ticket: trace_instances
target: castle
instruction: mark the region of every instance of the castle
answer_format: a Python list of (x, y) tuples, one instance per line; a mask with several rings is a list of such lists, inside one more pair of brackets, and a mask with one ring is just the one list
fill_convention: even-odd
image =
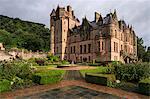
[(81, 25), (79, 20), (75, 16), (71, 6), (67, 6), (67, 8), (61, 7), (58, 6), (56, 10), (54, 8), (52, 11), (50, 15), (50, 21), (51, 39), (50, 46), (52, 55), (53, 54), (59, 56), (61, 60), (67, 60), (77, 62), (89, 62), (96, 61), (100, 62), (119, 61), (126, 63), (133, 62), (137, 60), (137, 37), (132, 27), (132, 26), (127, 25), (124, 20), (118, 20), (116, 11), (115, 9), (113, 13), (111, 12), (104, 17), (99, 13), (95, 11), (95, 20), (90, 22), (87, 18), (83, 18)]

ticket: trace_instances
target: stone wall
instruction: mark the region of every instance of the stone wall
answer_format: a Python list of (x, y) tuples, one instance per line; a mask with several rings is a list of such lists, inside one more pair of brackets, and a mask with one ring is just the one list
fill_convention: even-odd
[(34, 52), (30, 52), (26, 53), (22, 51), (20, 52), (12, 51), (8, 52), (4, 51), (0, 51), (0, 61), (4, 60), (8, 61), (13, 59), (14, 58), (15, 60), (16, 56), (16, 55), (22, 57), (22, 59), (26, 59), (35, 58), (46, 58), (47, 54), (46, 53)]

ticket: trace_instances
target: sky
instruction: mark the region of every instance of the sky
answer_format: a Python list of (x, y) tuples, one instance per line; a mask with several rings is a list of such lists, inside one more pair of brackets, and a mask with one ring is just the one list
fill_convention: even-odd
[(56, 9), (58, 5), (61, 7), (68, 6), (66, 5), (71, 5), (74, 11), (76, 17), (79, 18), (80, 21), (82, 21), (82, 18), (86, 16), (88, 20), (93, 21), (94, 19), (94, 13), (95, 11), (101, 13), (103, 17), (107, 14), (114, 11), (115, 8), (117, 11), (118, 17), (119, 19), (123, 19), (125, 20), (127, 24), (132, 25), (137, 35), (137, 36), (142, 37), (144, 41), (144, 45), (149, 46), (150, 46), (150, 27), (149, 29), (150, 23), (150, 0), (0, 0), (0, 15), (4, 15), (15, 18), (19, 18), (23, 20), (31, 21), (45, 24), (47, 28), (48, 26), (49, 28), (50, 20), (50, 16), (49, 16), (53, 8), (55, 8)]

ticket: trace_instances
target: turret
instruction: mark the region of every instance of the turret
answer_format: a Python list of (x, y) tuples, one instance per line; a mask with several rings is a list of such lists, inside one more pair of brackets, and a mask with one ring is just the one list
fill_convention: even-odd
[(95, 12), (95, 22), (97, 23), (101, 15), (97, 12)]
[(115, 9), (113, 14), (113, 18), (117, 20), (117, 16), (116, 9)]

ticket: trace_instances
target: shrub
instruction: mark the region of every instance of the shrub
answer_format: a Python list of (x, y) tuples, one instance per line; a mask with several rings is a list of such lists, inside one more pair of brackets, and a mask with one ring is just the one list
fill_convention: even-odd
[(18, 77), (16, 77), (12, 80), (12, 84), (11, 88), (14, 89), (27, 87), (31, 86), (33, 84), (32, 80), (28, 79), (22, 79)]
[(122, 64), (117, 65), (116, 64), (114, 68), (115, 74), (117, 78), (118, 79), (126, 81), (138, 81), (145, 78), (150, 77), (150, 63), (140, 63), (136, 64), (124, 64), (120, 65)]
[(68, 61), (64, 60), (63, 59), (61, 63), (64, 64), (70, 64)]
[(110, 82), (114, 82), (116, 79), (115, 80), (115, 75), (111, 74), (98, 74), (86, 73), (85, 76), (85, 80), (88, 82), (92, 83), (99, 84), (107, 86), (111, 85), (110, 84)]
[(9, 80), (3, 79), (1, 80), (0, 81), (0, 92), (9, 91), (11, 88), (11, 82)]
[(139, 83), (139, 87), (138, 85), (139, 88), (139, 92), (143, 94), (150, 95), (150, 78), (145, 78), (147, 79), (141, 80)]
[(28, 63), (32, 64), (32, 66), (38, 66), (38, 64), (36, 62), (36, 58), (31, 58), (25, 61), (29, 62)]
[(46, 59), (38, 58), (36, 58), (35, 61), (38, 65), (43, 66), (45, 65)]
[(58, 62), (59, 61), (59, 57), (58, 56), (54, 56), (50, 54), (47, 55), (48, 60), (50, 60), (52, 62)]
[(32, 77), (32, 72), (33, 74), (30, 64), (24, 61), (12, 61), (14, 62), (10, 62), (2, 63), (0, 65), (0, 76), (4, 79), (6, 79), (12, 81), (16, 76), (23, 79), (31, 79)]
[(24, 81), (31, 81), (33, 72), (31, 67), (30, 64), (25, 61), (11, 61), (13, 62), (0, 63), (0, 79), (5, 79), (10, 81), (14, 84), (12, 84), (12, 88), (21, 88), (23, 87), (28, 83)]
[(64, 73), (64, 71), (60, 70), (52, 70), (50, 71), (42, 72), (34, 74), (33, 77), (33, 82), (40, 84), (50, 84), (55, 83), (61, 80), (61, 78)]

